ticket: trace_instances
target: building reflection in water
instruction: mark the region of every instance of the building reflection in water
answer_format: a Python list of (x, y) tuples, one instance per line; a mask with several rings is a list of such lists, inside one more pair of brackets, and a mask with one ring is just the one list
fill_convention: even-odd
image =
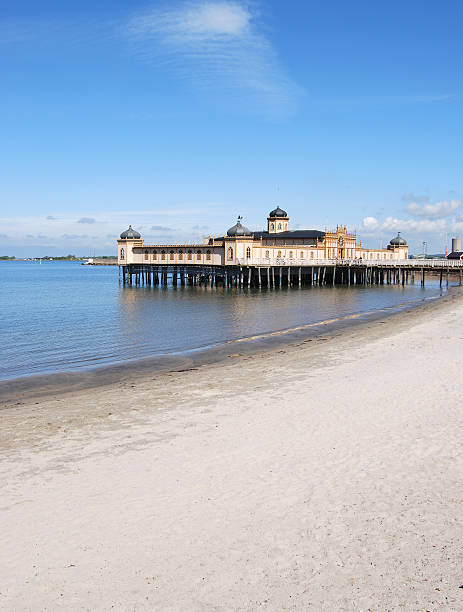
[(235, 339), (299, 326), (305, 324), (396, 305), (421, 298), (423, 291), (419, 285), (405, 287), (391, 285), (368, 287), (317, 287), (264, 290), (243, 288), (203, 287), (121, 287), (119, 294), (120, 324), (119, 337), (124, 358), (130, 358), (181, 351), (213, 345)]

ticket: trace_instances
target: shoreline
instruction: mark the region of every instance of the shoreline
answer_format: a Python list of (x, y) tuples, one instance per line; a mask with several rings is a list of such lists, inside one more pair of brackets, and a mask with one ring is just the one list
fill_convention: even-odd
[(225, 363), (230, 359), (270, 352), (290, 346), (295, 342), (317, 340), (319, 336), (338, 337), (360, 326), (371, 325), (380, 318), (398, 317), (403, 313), (421, 311), (445, 302), (463, 292), (459, 286), (449, 287), (445, 294), (424, 298), (413, 301), (325, 320), (239, 338), (209, 346), (158, 355), (80, 370), (63, 371), (27, 376), (0, 381), (0, 410), (7, 406), (33, 400), (50, 398), (59, 393), (64, 394), (74, 393), (80, 390), (97, 389), (137, 379), (149, 378), (206, 366), (211, 367)]
[(460, 321), (463, 317), (462, 289), (439, 300), (372, 321), (358, 321), (333, 333), (305, 339), (303, 334), (269, 351), (233, 358), (211, 365), (129, 380), (108, 386), (61, 394), (4, 408), (0, 433), (0, 468), (3, 574), (0, 607), (8, 609), (116, 610), (159, 610), (187, 612), (191, 610), (293, 612), (305, 610), (462, 610), (461, 578), (463, 526), (461, 521), (463, 456), (461, 445), (463, 383)]

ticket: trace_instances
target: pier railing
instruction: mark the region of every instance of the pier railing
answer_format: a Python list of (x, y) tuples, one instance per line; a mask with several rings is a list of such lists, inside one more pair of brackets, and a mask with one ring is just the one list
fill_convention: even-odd
[(378, 259), (380, 260), (362, 259), (314, 259), (282, 258), (264, 258), (262, 259), (238, 259), (237, 262), (239, 266), (280, 267), (290, 267), (294, 266), (301, 267), (333, 267), (337, 266), (350, 267), (378, 267), (419, 269), (424, 268), (463, 268), (463, 261), (459, 260), (435, 259), (414, 259), (392, 260)]

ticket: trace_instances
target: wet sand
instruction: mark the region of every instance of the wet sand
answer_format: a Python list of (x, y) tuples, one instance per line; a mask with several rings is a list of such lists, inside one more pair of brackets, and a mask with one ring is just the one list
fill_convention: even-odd
[(19, 404), (4, 404), (1, 413), (1, 562), (0, 608), (8, 610), (302, 610), (463, 610), (462, 489), (463, 458), (462, 435), (463, 302), (459, 289), (442, 300), (392, 316), (331, 328), (329, 334), (293, 335), (261, 353), (240, 348), (217, 364), (195, 363), (178, 372), (151, 372), (105, 385), (66, 391), (49, 389), (46, 396), (23, 395)]

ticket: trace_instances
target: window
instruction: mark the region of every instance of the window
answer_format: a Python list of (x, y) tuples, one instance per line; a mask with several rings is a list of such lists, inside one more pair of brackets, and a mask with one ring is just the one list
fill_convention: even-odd
[(144, 260), (147, 261), (149, 257), (148, 252), (146, 249), (144, 252)]
[(120, 252), (120, 259), (125, 259), (125, 253), (124, 249), (121, 249)]
[(266, 250), (265, 254), (265, 258), (268, 259), (270, 258), (270, 254), (268, 250)]
[(175, 251), (170, 251), (170, 260), (174, 260), (175, 255), (174, 252)]
[(197, 253), (197, 261), (201, 261), (201, 251), (198, 250)]
[(288, 224), (286, 222), (285, 224), (285, 230), (289, 229), (288, 228)]
[(229, 247), (227, 251), (227, 259), (230, 260), (228, 261), (233, 260), (233, 248), (231, 247)]
[(164, 250), (162, 251), (161, 252), (161, 260), (165, 260), (166, 258), (166, 254)]
[(191, 262), (192, 258), (192, 252), (190, 249), (188, 252), (188, 260), (190, 260)]
[(271, 230), (274, 230), (275, 228), (275, 224), (273, 223), (271, 223)]
[(293, 251), (290, 251), (289, 254), (289, 258), (292, 259), (293, 257)]
[(278, 251), (277, 256), (277, 258), (281, 258), (282, 256), (282, 255), (281, 251)]
[(312, 250), (310, 253), (310, 259), (313, 259), (314, 257), (314, 253)]
[(178, 258), (179, 260), (183, 260), (183, 251), (180, 250), (178, 254)]
[(282, 229), (282, 225), (280, 222), (278, 225), (278, 229), (281, 230)]
[(206, 255), (206, 260), (210, 261), (211, 259), (211, 251), (209, 250), (207, 250)]
[(153, 259), (156, 260), (157, 260), (157, 252), (155, 249), (153, 252)]
[(246, 249), (246, 258), (249, 259), (250, 259), (251, 255), (251, 248), (248, 246)]
[(303, 259), (304, 257), (304, 252), (301, 251), (300, 254), (300, 259)]

